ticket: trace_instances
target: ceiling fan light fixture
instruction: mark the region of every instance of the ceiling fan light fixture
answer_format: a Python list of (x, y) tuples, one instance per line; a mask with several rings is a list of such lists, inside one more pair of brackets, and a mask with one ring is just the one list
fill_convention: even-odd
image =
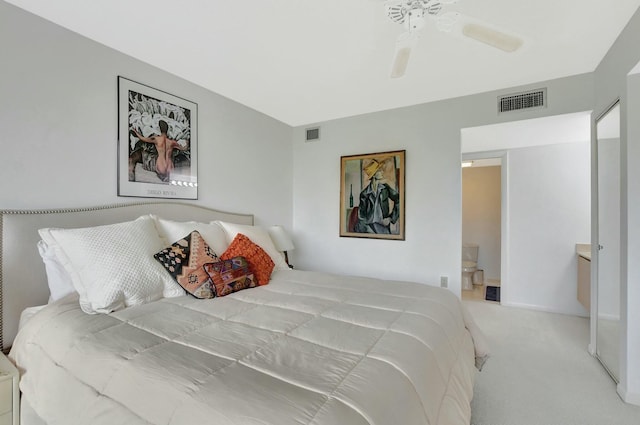
[(513, 52), (519, 49), (523, 45), (523, 40), (518, 37), (507, 34), (493, 29), (486, 26), (474, 23), (468, 23), (463, 26), (462, 32), (464, 36), (471, 38), (501, 50), (507, 52)]
[(410, 31), (418, 31), (422, 29), (425, 25), (424, 14), (423, 10), (419, 9), (414, 9), (409, 12), (405, 21), (406, 28)]
[(519, 49), (524, 43), (523, 39), (509, 32), (504, 32), (480, 21), (455, 11), (446, 11), (443, 6), (455, 3), (459, 0), (385, 0), (384, 7), (389, 18), (392, 22), (403, 25), (406, 31), (398, 37), (391, 70), (391, 78), (398, 78), (404, 76), (407, 69), (412, 47), (415, 47), (418, 38), (425, 25), (427, 17), (434, 20), (437, 29), (460, 39), (470, 38), (505, 52), (513, 52)]

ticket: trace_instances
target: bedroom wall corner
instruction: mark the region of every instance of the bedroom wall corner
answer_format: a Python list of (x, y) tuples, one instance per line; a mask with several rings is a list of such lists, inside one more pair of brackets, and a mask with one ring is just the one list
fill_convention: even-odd
[[(638, 103), (640, 99), (640, 83), (637, 75), (640, 52), (637, 47), (640, 30), (640, 10), (638, 10), (595, 70), (595, 100), (594, 117), (600, 115), (616, 98), (620, 100), (621, 138), (621, 173), (620, 177), (621, 191), (621, 244), (620, 248), (621, 258), (621, 327), (620, 350), (620, 382), (618, 386), (618, 392), (625, 401), (640, 406), (640, 359), (640, 315), (640, 273), (638, 273), (638, 261), (640, 250), (640, 191), (637, 184), (639, 177), (638, 167), (634, 164), (640, 159), (640, 150), (638, 146), (639, 124), (636, 118), (639, 111)], [(594, 339), (591, 344), (597, 344)]]
[[(293, 159), (294, 231), (297, 237), (296, 262), (300, 268), (411, 281), (439, 285), (441, 275), (449, 276), (449, 290), (460, 297), (462, 228), (461, 197), (461, 128), (590, 110), (593, 104), (593, 77), (590, 73), (475, 95), (367, 114), (321, 123), (322, 140), (305, 143), (305, 127), (294, 128)], [(340, 156), (389, 151), (406, 149), (406, 241), (399, 241), (339, 237)], [(497, 116), (495, 103), (498, 95), (547, 87), (550, 102), (547, 108)]]

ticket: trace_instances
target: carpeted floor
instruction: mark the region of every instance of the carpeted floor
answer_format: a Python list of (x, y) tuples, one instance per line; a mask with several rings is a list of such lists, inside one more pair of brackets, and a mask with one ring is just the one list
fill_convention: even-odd
[(640, 407), (625, 404), (616, 393), (616, 385), (597, 360), (588, 353), (587, 348), (589, 341), (589, 320), (585, 318), (507, 307), (492, 302), (474, 301), (463, 301), (486, 335), (491, 347), (492, 355), (481, 372), (477, 374), (472, 405), (472, 425), (640, 425)]

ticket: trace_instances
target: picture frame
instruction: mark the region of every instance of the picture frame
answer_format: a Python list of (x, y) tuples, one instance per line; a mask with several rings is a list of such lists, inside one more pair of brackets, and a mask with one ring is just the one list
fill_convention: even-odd
[(118, 75), (118, 196), (187, 199), (198, 199), (197, 159), (198, 155), (197, 122), (197, 104), (182, 98), (128, 79)]
[(378, 239), (399, 240), (405, 240), (405, 150), (394, 151), (345, 156), (341, 156), (340, 199), (340, 236)]

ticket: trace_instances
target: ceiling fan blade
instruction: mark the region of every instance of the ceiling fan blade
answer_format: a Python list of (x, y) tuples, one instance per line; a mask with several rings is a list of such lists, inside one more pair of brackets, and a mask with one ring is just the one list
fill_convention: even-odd
[(405, 75), (408, 65), (412, 49), (416, 46), (419, 37), (417, 32), (405, 32), (399, 36), (396, 42), (396, 46), (391, 71), (390, 78), (399, 78)]
[(463, 26), (462, 30), (462, 34), (467, 37), (471, 38), (506, 52), (513, 52), (519, 49), (524, 43), (522, 39), (516, 36), (476, 23), (468, 23)]
[(519, 49), (524, 45), (524, 39), (516, 34), (510, 32), (474, 18), (455, 12), (449, 12), (438, 17), (437, 26), (439, 30), (475, 40), (505, 52), (514, 52)]

